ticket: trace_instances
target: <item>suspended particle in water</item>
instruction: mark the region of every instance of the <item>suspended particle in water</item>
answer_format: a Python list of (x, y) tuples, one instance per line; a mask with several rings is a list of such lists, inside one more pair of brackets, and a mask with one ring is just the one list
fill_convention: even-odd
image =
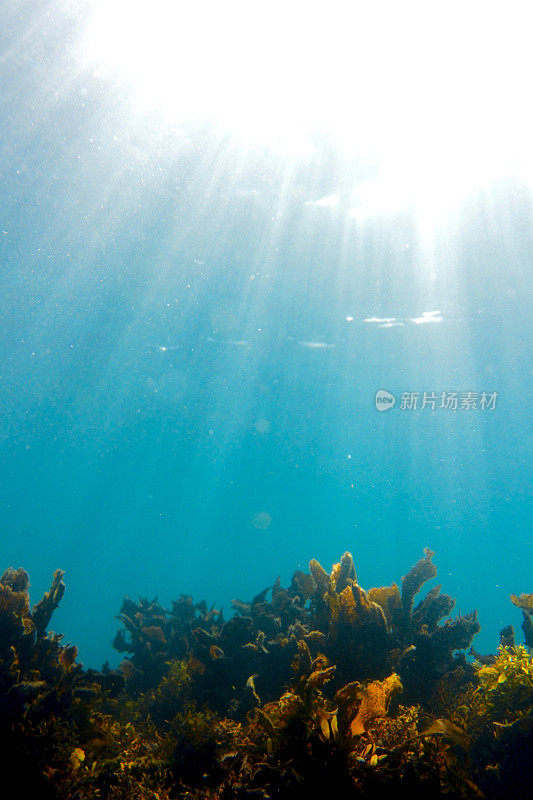
[(256, 431), (261, 434), (268, 434), (271, 429), (271, 423), (266, 419), (261, 417), (255, 420), (254, 426)]
[(260, 511), (253, 516), (252, 522), (255, 528), (259, 530), (267, 530), (270, 525), (272, 521), (272, 517), (268, 512), (264, 511)]

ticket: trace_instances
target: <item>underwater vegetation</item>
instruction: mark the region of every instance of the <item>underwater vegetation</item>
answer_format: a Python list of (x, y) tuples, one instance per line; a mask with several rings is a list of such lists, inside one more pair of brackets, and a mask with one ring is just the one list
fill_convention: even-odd
[(314, 559), (307, 573), (296, 571), (288, 588), (278, 581), (248, 601), (234, 600), (234, 615), (226, 621), (220, 612), (183, 594), (166, 609), (155, 600), (124, 598), (114, 647), (126, 656), (118, 670), (84, 670), (72, 645), (63, 645), (61, 635), (47, 631), (53, 614), (64, 594), (63, 572), (56, 570), (48, 593), (30, 610), (28, 574), (22, 569), (8, 569), (0, 579), (0, 765), (5, 779), (14, 778), (22, 795), (49, 798), (198, 798), (228, 800), (333, 796), (367, 799), (388, 791), (401, 798), (508, 798), (528, 794), (533, 778), (533, 660), (531, 654), (533, 594), (510, 598), (523, 612), (524, 645), (516, 645), (512, 627), (504, 628), (497, 653), (479, 656), (471, 645), (480, 628), (475, 612), (452, 618), (454, 600), (436, 586), (423, 594), (423, 586), (438, 573), (429, 549), (398, 584), (365, 589), (359, 584), (352, 555), (346, 552), (329, 573)]
[(49, 590), (30, 611), (28, 574), (22, 569), (7, 569), (0, 579), (0, 768), (3, 775), (12, 775), (23, 796), (51, 797), (57, 796), (52, 786), (56, 763), (69, 762), (77, 742), (91, 731), (89, 703), (104, 693), (112, 694), (123, 689), (124, 681), (120, 675), (83, 671), (81, 665), (76, 663), (77, 651), (75, 646), (61, 644), (62, 636), (45, 631), (64, 594), (63, 571), (56, 570)]

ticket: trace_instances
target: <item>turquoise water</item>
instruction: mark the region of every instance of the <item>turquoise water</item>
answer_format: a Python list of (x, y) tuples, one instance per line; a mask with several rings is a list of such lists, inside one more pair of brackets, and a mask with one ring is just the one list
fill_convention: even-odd
[[(2, 568), (23, 566), (31, 575), (33, 601), (47, 589), (54, 569), (65, 569), (67, 590), (52, 626), (78, 645), (85, 666), (120, 661), (111, 644), (123, 595), (158, 597), (164, 606), (184, 592), (230, 611), (232, 598), (249, 599), (280, 576), (284, 585), (315, 556), (328, 570), (346, 549), (352, 551), (363, 587), (398, 582), (428, 546), (435, 550), (439, 581), (463, 614), (477, 608), (482, 630), (473, 644), (479, 652), (496, 650), (501, 627), (512, 622), (521, 642), (521, 612), (509, 602), (509, 593), (531, 592), (531, 336), (530, 272), (533, 255), (530, 184), (512, 170), (463, 194), (434, 224), (429, 242), (413, 206), (363, 217), (353, 190), (380, 172), (372, 158), (347, 156), (329, 137), (315, 134), (312, 151), (294, 156), (206, 125), (184, 123), (178, 136), (154, 110), (134, 116), (123, 88), (74, 66), (75, 18), (53, 18), (39, 35), (31, 31), (32, 10), (22, 2), (10, 9), (1, 35), (3, 92), (0, 101), (0, 499)], [(382, 388), (396, 396), (394, 408), (378, 413), (374, 396)], [(459, 392), (459, 409), (440, 408), (442, 393)], [(403, 393), (419, 392), (418, 409), (402, 408)], [(476, 408), (461, 408), (463, 392), (477, 393)], [(421, 408), (423, 391), (436, 396), (435, 407)], [(481, 393), (496, 393), (492, 406), (482, 408)]]

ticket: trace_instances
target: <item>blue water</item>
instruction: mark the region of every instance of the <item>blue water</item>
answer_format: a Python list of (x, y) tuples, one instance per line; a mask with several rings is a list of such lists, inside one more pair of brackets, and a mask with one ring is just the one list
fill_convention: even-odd
[[(50, 626), (76, 644), (86, 667), (119, 662), (111, 644), (123, 595), (158, 597), (164, 605), (185, 592), (231, 612), (231, 598), (249, 599), (280, 576), (284, 584), (314, 556), (328, 569), (347, 549), (353, 553), (360, 584), (365, 587), (399, 582), (427, 545), (436, 551), (437, 578), (462, 614), (477, 608), (482, 629), (474, 644), (479, 652), (496, 650), (500, 628), (511, 622), (520, 633), (521, 612), (509, 602), (509, 593), (531, 592), (531, 339), (532, 192), (520, 175), (510, 174), (468, 193), (435, 226), (430, 246), (419, 230), (414, 208), (358, 222), (352, 218), (349, 187), (374, 176), (375, 164), (346, 157), (326, 138), (316, 138), (314, 153), (296, 157), (243, 143), (229, 133), (191, 124), (180, 139), (153, 112), (134, 119), (123, 93), (86, 73), (67, 70), (73, 55), (57, 43), (67, 40), (73, 20), (54, 21), (53, 35), (27, 37), (25, 46), (13, 48), (32, 14), (22, 2), (2, 32), (0, 120), (0, 568), (23, 566), (30, 574), (34, 603), (44, 593), (57, 566), (66, 571), (67, 592)], [(497, 392), (495, 409), (401, 409), (401, 392)], [(376, 390), (393, 392), (397, 404), (384, 414), (375, 409)], [(337, 206), (312, 205), (335, 193)], [(399, 324), (383, 328), (371, 318), (394, 319)], [(437, 311), (429, 322), (412, 321)]]

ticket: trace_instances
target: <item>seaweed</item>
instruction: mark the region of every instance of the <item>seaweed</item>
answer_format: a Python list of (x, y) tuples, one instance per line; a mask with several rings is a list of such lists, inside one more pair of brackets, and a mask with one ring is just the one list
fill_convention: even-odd
[(488, 797), (505, 798), (519, 795), (528, 796), (533, 778), (533, 765), (529, 756), (533, 748), (533, 660), (524, 646), (500, 646), (492, 664), (476, 664), (476, 684), (461, 698), (458, 694), (455, 698), (455, 717), (469, 736), (473, 776)]
[(5, 780), (15, 780), (22, 795), (48, 798), (58, 794), (54, 785), (59, 770), (77, 770), (84, 759), (81, 749), (75, 747), (80, 737), (91, 738), (95, 732), (91, 719), (90, 706), (98, 696), (117, 694), (124, 687), (120, 677), (108, 671), (100, 673), (94, 671), (82, 672), (82, 666), (77, 661), (77, 648), (73, 645), (62, 645), (62, 636), (46, 630), (64, 594), (63, 571), (55, 570), (50, 589), (30, 612), (29, 577), (23, 569), (7, 569), (0, 579), (0, 763)]
[[(6, 778), (17, 779), (21, 793), (52, 800), (101, 798), (237, 800), (244, 798), (303, 798), (320, 795), (367, 799), (387, 792), (401, 797), (504, 800), (528, 792), (533, 777), (528, 755), (533, 741), (533, 661), (525, 646), (515, 646), (512, 626), (503, 629), (497, 655), (478, 656), (471, 644), (479, 626), (475, 613), (449, 618), (455, 602), (436, 585), (417, 602), (417, 595), (437, 572), (428, 549), (401, 583), (365, 590), (360, 586), (352, 556), (347, 551), (329, 573), (314, 559), (307, 573), (296, 571), (287, 589), (278, 580), (249, 601), (234, 601), (234, 616), (226, 621), (217, 610), (184, 594), (167, 610), (155, 600), (125, 598), (119, 617), (122, 626), (115, 639), (115, 649), (126, 654), (120, 670), (83, 670), (73, 645), (63, 645), (61, 636), (46, 630), (64, 594), (63, 573), (57, 570), (49, 590), (30, 612), (28, 575), (22, 570), (7, 570), (0, 580), (0, 757)], [(531, 595), (511, 598), (529, 618)], [(464, 650), (479, 659), (469, 664)]]
[(510, 595), (511, 602), (522, 610), (523, 618), (522, 627), (524, 634), (525, 643), (529, 648), (533, 648), (533, 593), (529, 594), (522, 594), (518, 596), (514, 594)]
[(283, 588), (278, 578), (271, 589), (264, 589), (250, 601), (234, 600), (235, 615), (226, 622), (214, 609), (208, 611), (206, 603), (194, 604), (191, 597), (182, 596), (170, 612), (155, 601), (125, 599), (119, 618), (125, 627), (117, 633), (114, 645), (119, 651), (130, 653), (121, 668), (130, 692), (145, 692), (156, 687), (175, 658), (189, 660), (198, 666), (192, 678), (192, 693), (220, 714), (242, 720), (255, 701), (249, 690), (249, 677), (254, 674), (257, 693), (265, 702), (274, 699), (290, 682), (292, 665), (300, 640), (306, 641), (315, 655), (322, 651), (336, 667), (336, 688), (355, 680), (382, 680), (396, 670), (399, 674), (410, 702), (428, 703), (447, 673), (459, 670), (467, 681), (473, 674), (464, 657), (455, 653), (468, 648), (479, 628), (475, 612), (441, 623), (453, 609), (454, 601), (435, 587), (413, 608), (414, 599), (427, 580), (436, 575), (432, 551), (426, 550), (424, 556), (402, 580), (401, 595), (397, 585), (366, 590), (359, 585), (352, 555), (347, 551), (329, 573), (314, 558), (309, 564), (309, 574), (295, 571), (289, 588)]

